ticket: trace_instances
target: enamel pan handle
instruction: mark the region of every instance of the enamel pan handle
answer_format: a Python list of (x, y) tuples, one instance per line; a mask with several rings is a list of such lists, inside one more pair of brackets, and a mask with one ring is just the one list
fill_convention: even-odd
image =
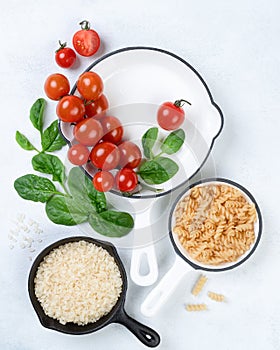
[(148, 317), (153, 317), (156, 313), (162, 306), (175, 289), (178, 284), (183, 277), (191, 268), (185, 261), (178, 256), (176, 256), (175, 262), (171, 268), (156, 286), (148, 295), (144, 301), (141, 306), (141, 310), (142, 314)]
[[(151, 285), (155, 283), (158, 277), (158, 267), (155, 250), (154, 243), (146, 247), (133, 249), (132, 252), (130, 275), (134, 283), (141, 286), (147, 286)], [(141, 272), (141, 264), (145, 262), (143, 261), (146, 260), (148, 267), (148, 273), (144, 275)]]
[(159, 334), (152, 329), (144, 325), (127, 315), (127, 314), (123, 308), (121, 308), (118, 314), (115, 322), (119, 323), (123, 325), (128, 329), (145, 345), (149, 347), (154, 347), (158, 346), (160, 342), (160, 338)]

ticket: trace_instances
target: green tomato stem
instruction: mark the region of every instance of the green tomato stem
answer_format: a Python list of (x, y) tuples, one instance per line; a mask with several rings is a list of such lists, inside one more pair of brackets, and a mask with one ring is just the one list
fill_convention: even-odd
[(82, 30), (89, 30), (90, 28), (90, 22), (86, 20), (84, 20), (78, 24), (82, 25), (81, 26)]
[(67, 42), (62, 43), (59, 39), (59, 43), (60, 47), (55, 51), (56, 53), (60, 51), (62, 49), (66, 47), (67, 43)]
[(190, 105), (192, 104), (186, 100), (182, 99), (178, 100), (177, 99), (174, 103), (175, 106), (177, 107), (181, 107), (186, 103)]

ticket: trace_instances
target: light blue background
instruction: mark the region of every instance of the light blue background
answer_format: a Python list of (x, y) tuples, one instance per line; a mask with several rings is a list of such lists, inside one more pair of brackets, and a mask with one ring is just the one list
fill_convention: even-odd
[[(42, 205), (21, 200), (13, 189), (13, 182), (16, 177), (31, 171), (30, 154), (20, 149), (14, 141), (15, 130), (19, 129), (35, 140), (35, 133), (27, 122), (29, 109), (34, 100), (43, 94), (43, 83), (47, 75), (55, 71), (64, 72), (54, 64), (53, 55), (59, 39), (71, 42), (72, 33), (77, 29), (80, 20), (89, 19), (100, 35), (104, 45), (96, 57), (122, 47), (140, 45), (159, 47), (170, 51), (182, 57), (197, 69), (206, 81), (216, 101), (223, 111), (225, 119), (224, 130), (216, 143), (212, 154), (215, 160), (217, 175), (229, 178), (242, 184), (254, 194), (262, 210), (265, 224), (261, 244), (251, 259), (237, 270), (219, 274), (208, 274), (208, 288), (225, 294), (227, 298), (225, 305), (208, 301), (205, 293), (198, 301), (207, 301), (210, 310), (200, 313), (186, 313), (183, 303), (196, 301), (190, 296), (190, 290), (199, 273), (193, 272), (187, 275), (161, 311), (153, 318), (144, 318), (140, 312), (140, 306), (151, 287), (139, 287), (129, 280), (126, 310), (132, 316), (156, 329), (163, 337), (159, 349), (170, 349), (275, 350), (280, 349), (280, 319), (279, 268), (280, 258), (279, 181), (280, 77), (279, 18), (280, 6), (278, 0), (194, 1), (179, 0), (171, 1), (103, 1), (53, 1), (10, 0), (2, 4), (0, 18), (1, 46), (0, 66), (1, 122), (1, 200), (0, 289), (0, 349), (7, 350), (145, 349), (143, 345), (121, 325), (111, 325), (97, 333), (79, 337), (62, 335), (41, 327), (30, 304), (26, 289), (28, 272), (31, 265), (28, 252), (17, 247), (10, 251), (8, 234), (18, 213), (24, 213), (28, 217), (41, 222), (44, 231), (43, 240), (37, 251), (47, 244), (66, 236), (81, 233), (78, 228), (57, 227), (46, 219)], [(156, 245), (161, 277), (168, 269), (176, 256), (166, 237)], [(92, 57), (81, 60), (80, 66), (67, 72), (71, 82), (92, 62)], [(128, 271), (130, 264), (130, 250), (121, 250), (120, 254)], [(55, 104), (49, 103), (47, 113), (49, 120), (54, 120)]]

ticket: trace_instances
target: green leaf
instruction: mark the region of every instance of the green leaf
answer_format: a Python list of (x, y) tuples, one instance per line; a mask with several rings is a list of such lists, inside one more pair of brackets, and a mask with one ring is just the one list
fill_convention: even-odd
[(141, 165), (141, 166), (138, 173), (145, 182), (149, 184), (160, 184), (165, 182), (172, 178), (177, 172), (179, 168), (177, 164), (172, 160), (170, 158), (162, 157), (155, 158), (157, 159), (147, 161)]
[(153, 127), (149, 129), (148, 129), (142, 138), (142, 142), (143, 150), (145, 157), (150, 158), (152, 158), (153, 157), (152, 150), (158, 136), (158, 128), (154, 127)]
[(54, 196), (47, 201), (45, 209), (48, 217), (54, 223), (62, 225), (71, 226), (82, 223), (88, 220), (88, 214), (81, 210), (75, 201), (75, 200), (69, 197), (58, 196)]
[(175, 153), (180, 149), (184, 142), (185, 138), (185, 133), (183, 129), (179, 129), (172, 132), (166, 137), (161, 146), (161, 148), (162, 152), (163, 152), (170, 155)]
[(16, 135), (15, 137), (18, 144), (25, 150), (36, 150), (36, 149), (28, 139), (28, 138), (18, 131), (16, 131)]
[(58, 150), (59, 150), (64, 146), (66, 145), (66, 142), (62, 137), (59, 130), (58, 125), (58, 120), (56, 120), (43, 132), (42, 137), (41, 143), (42, 145), (43, 151), (52, 152)]
[(99, 213), (92, 213), (89, 217), (89, 222), (95, 231), (103, 235), (110, 237), (121, 237), (125, 235), (131, 231), (134, 226), (134, 221), (131, 215), (125, 212), (120, 212), (109, 210)]
[(93, 208), (97, 213), (99, 213), (106, 210), (107, 206), (105, 194), (96, 190), (93, 185), (92, 182), (84, 173), (79, 167), (73, 167), (70, 171), (68, 178), (68, 186), (71, 193), (75, 200), (79, 201), (82, 206), (88, 208), (89, 213), (90, 211), (91, 213)]
[(23, 198), (29, 200), (36, 202), (45, 202), (49, 200), (55, 193), (57, 193), (55, 185), (48, 179), (31, 174), (27, 174), (15, 180), (14, 187), (19, 195)]
[(34, 127), (42, 133), (43, 125), (44, 114), (46, 102), (45, 99), (41, 98), (38, 98), (32, 106), (30, 112), (30, 119)]
[(63, 164), (59, 158), (57, 156), (48, 154), (41, 153), (36, 155), (32, 158), (32, 165), (34, 169), (35, 170), (41, 172), (41, 173), (50, 174), (53, 176), (52, 179), (53, 181), (57, 181), (62, 184), (64, 183), (65, 179), (65, 168)]

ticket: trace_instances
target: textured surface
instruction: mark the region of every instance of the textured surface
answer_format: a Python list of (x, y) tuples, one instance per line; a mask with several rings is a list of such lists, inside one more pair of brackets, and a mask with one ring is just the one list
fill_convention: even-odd
[[(47, 74), (64, 71), (55, 65), (53, 53), (59, 39), (71, 43), (71, 35), (78, 27), (77, 23), (85, 18), (91, 21), (103, 40), (103, 47), (96, 57), (121, 47), (138, 45), (155, 46), (172, 51), (185, 59), (196, 68), (207, 82), (215, 100), (222, 108), (225, 118), (224, 130), (214, 146), (213, 154), (216, 174), (239, 182), (251, 191), (261, 207), (264, 219), (264, 230), (261, 242), (255, 254), (242, 266), (230, 272), (208, 274), (207, 289), (194, 301), (191, 289), (199, 273), (194, 271), (186, 275), (171, 298), (157, 316), (146, 320), (140, 313), (140, 306), (151, 287), (139, 287), (129, 281), (126, 310), (132, 316), (152, 327), (161, 334), (162, 342), (158, 349), (171, 349), (276, 350), (280, 349), (280, 302), (279, 285), (277, 276), (280, 263), (279, 212), (278, 181), (280, 166), (279, 160), (280, 96), (279, 1), (239, 0), (232, 2), (219, 0), (207, 1), (178, 0), (174, 2), (142, 0), (138, 2), (105, 0), (89, 1), (59, 1), (50, 0), (45, 2), (10, 0), (2, 4), (0, 17), (1, 45), (0, 67), (1, 81), (1, 197), (0, 212), (2, 224), (1, 231), (0, 259), (2, 268), (0, 276), (0, 347), (4, 350), (52, 350), (115, 349), (141, 349), (145, 347), (121, 325), (113, 324), (97, 333), (81, 337), (67, 336), (46, 330), (40, 325), (28, 299), (27, 290), (27, 278), (30, 266), (29, 255), (33, 257), (47, 244), (70, 235), (81, 234), (80, 229), (56, 226), (48, 221), (44, 212), (43, 205), (24, 201), (18, 197), (13, 189), (13, 182), (16, 177), (32, 171), (30, 161), (32, 154), (19, 149), (14, 140), (15, 129), (19, 129), (37, 143), (35, 133), (27, 121), (30, 106), (36, 98), (43, 95), (43, 83)], [(35, 242), (32, 247), (37, 251), (31, 252), (17, 245), (10, 251), (9, 229), (13, 227), (18, 213), (22, 213), (40, 223), (42, 242)], [(156, 244), (161, 277), (174, 261), (174, 252), (166, 237)], [(85, 58), (68, 73), (72, 84), (76, 78), (91, 62), (92, 58)], [(184, 308), (185, 303), (200, 303), (207, 302), (208, 312), (188, 313)], [(227, 296), (227, 302), (219, 304), (207, 299), (207, 290), (217, 291)], [(212, 157), (204, 167), (200, 176), (205, 177), (213, 175)], [(120, 254), (129, 272), (131, 251), (122, 249)], [(48, 103), (48, 115), (51, 121), (54, 117), (55, 104)]]

